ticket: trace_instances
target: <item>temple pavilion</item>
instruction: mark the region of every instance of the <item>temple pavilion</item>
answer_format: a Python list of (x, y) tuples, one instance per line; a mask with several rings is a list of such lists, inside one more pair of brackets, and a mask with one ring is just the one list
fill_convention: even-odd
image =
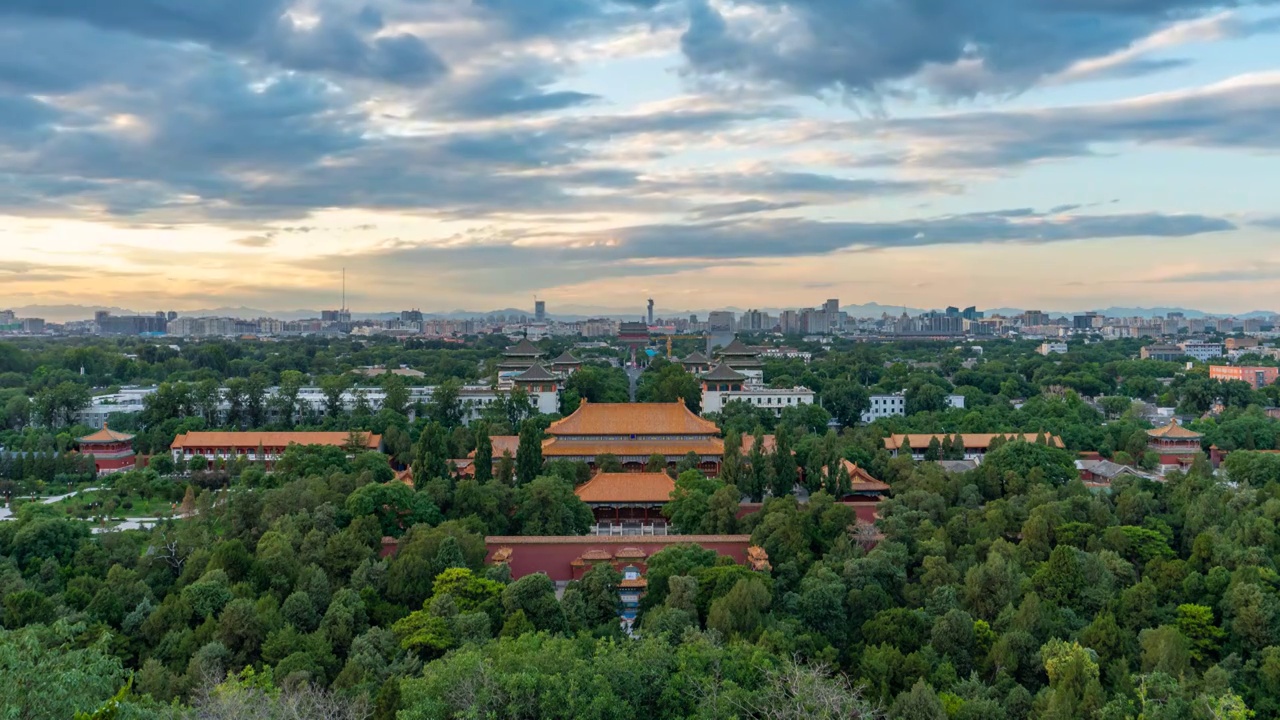
[(1202, 443), (1203, 435), (1184, 427), (1175, 420), (1166, 425), (1148, 431), (1149, 449), (1159, 455), (1159, 471), (1162, 475), (1170, 470), (1187, 468), (1202, 451)]
[(503, 359), (498, 367), (500, 374), (521, 373), (529, 369), (541, 359), (544, 353), (536, 345), (526, 338), (522, 338), (520, 342), (513, 346), (507, 347), (503, 353)]
[(763, 383), (763, 364), (758, 351), (747, 346), (736, 337), (729, 345), (721, 349), (717, 354), (720, 363), (748, 377), (752, 383)]
[(104, 423), (102, 429), (92, 434), (77, 439), (81, 454), (94, 456), (96, 472), (101, 475), (132, 469), (135, 464), (135, 454), (133, 446), (133, 435), (113, 431)]

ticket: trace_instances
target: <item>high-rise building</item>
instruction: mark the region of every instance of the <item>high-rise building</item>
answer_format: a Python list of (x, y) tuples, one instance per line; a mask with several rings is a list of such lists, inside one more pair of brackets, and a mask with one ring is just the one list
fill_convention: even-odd
[(535, 321), (541, 323), (546, 321), (546, 305), (545, 301), (537, 300), (535, 303)]
[(126, 335), (163, 334), (167, 331), (167, 315), (163, 312), (158, 312), (154, 315), (122, 316), (114, 316), (106, 311), (97, 311), (94, 316), (100, 335)]
[(1049, 324), (1050, 320), (1049, 315), (1039, 310), (1026, 310), (1021, 317), (1021, 324), (1024, 326), (1040, 326)]
[(424, 319), (423, 313), (419, 310), (409, 310), (401, 311), (400, 320), (403, 323), (421, 323)]
[(839, 299), (829, 299), (824, 303), (823, 310), (826, 317), (826, 333), (832, 333), (836, 332), (842, 328), (839, 306)]
[(714, 311), (710, 313), (708, 320), (708, 330), (713, 333), (721, 333), (732, 332), (736, 329), (734, 313), (730, 311)]
[(1095, 312), (1087, 312), (1081, 315), (1075, 315), (1073, 318), (1073, 328), (1076, 330), (1088, 330), (1102, 326), (1102, 318)]
[(651, 327), (654, 323), (654, 301), (651, 297), (647, 302), (647, 322)]
[(800, 320), (800, 316), (798, 312), (794, 310), (784, 310), (780, 319), (780, 329), (783, 334), (801, 334)]

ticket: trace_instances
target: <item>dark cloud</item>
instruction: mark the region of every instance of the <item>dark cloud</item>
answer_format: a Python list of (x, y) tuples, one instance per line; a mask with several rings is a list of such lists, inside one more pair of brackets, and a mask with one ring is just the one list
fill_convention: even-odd
[(1016, 209), (884, 223), (828, 222), (799, 219), (738, 218), (699, 223), (644, 225), (570, 234), (487, 228), (466, 233), (436, 243), (392, 241), (373, 251), (301, 260), (301, 266), (322, 271), (346, 267), (349, 273), (371, 278), (416, 277), (422, 272), (431, 272), (434, 286), (452, 292), (476, 293), (533, 291), (597, 278), (660, 275), (753, 262), (760, 259), (824, 255), (842, 251), (965, 244), (1044, 243), (1131, 237), (1183, 237), (1231, 230), (1234, 226), (1226, 220), (1198, 215), (1131, 214), (1127, 215), (1067, 216)]
[(602, 255), (624, 255), (631, 258), (737, 258), (818, 255), (842, 250), (989, 243), (1051, 243), (1077, 240), (1134, 237), (1182, 237), (1233, 230), (1235, 226), (1227, 220), (1199, 215), (1167, 215), (1156, 213), (1117, 215), (1050, 215), (1018, 210), (948, 216), (900, 222), (826, 222), (795, 218), (743, 220), (698, 224), (636, 226), (612, 231), (616, 244), (591, 248)]
[(1045, 160), (1093, 156), (1099, 144), (1122, 142), (1249, 150), (1280, 150), (1280, 72), (1240, 77), (1217, 85), (1102, 104), (1069, 106), (1049, 109), (975, 112), (859, 123), (832, 129), (826, 134), (834, 139), (852, 132), (871, 133), (888, 140), (898, 140), (910, 149), (854, 159), (851, 164), (867, 166), (907, 164), (947, 168), (1007, 168)]
[(584, 32), (584, 27), (617, 26), (646, 20), (645, 12), (658, 6), (662, 0), (473, 0), (475, 5), (500, 21), (510, 35), (516, 37), (545, 36), (560, 36)]
[(271, 246), (275, 241), (271, 237), (264, 235), (257, 235), (255, 236), (249, 236), (238, 238), (232, 241), (235, 245), (248, 248), (262, 248)]
[(1199, 271), (1158, 278), (1148, 281), (1155, 284), (1166, 283), (1216, 283), (1257, 282), (1273, 282), (1280, 279), (1280, 263), (1258, 263), (1246, 267)]
[(939, 188), (938, 183), (921, 181), (892, 181), (857, 178), (846, 178), (816, 173), (765, 170), (754, 172), (701, 173), (670, 180), (655, 179), (650, 186), (667, 192), (712, 191), (725, 193), (764, 194), (776, 197), (804, 197), (820, 201), (841, 201), (875, 196), (917, 193)]
[(78, 0), (5, 0), (0, 6), (0, 15), (31, 15), (81, 21), (105, 28), (165, 39), (201, 41), (216, 44), (238, 45), (248, 43), (267, 25), (279, 18), (291, 0), (113, 0), (109, 2), (82, 2)]
[(711, 220), (722, 219), (737, 216), (792, 209), (807, 205), (800, 201), (774, 202), (757, 199), (739, 201), (706, 205), (695, 208), (690, 213), (691, 217), (697, 220)]
[[(707, 0), (690, 0), (690, 21), (680, 44), (693, 72), (764, 82), (804, 94), (843, 93), (866, 96), (879, 93), (932, 68), (965, 65), (982, 70), (965, 76), (947, 75), (950, 84), (932, 88), (943, 95), (1017, 91), (1080, 60), (1112, 54), (1172, 23), (1222, 8), (1222, 0), (986, 0), (982, 2), (803, 0), (734, 0), (733, 7), (751, 11), (726, 17)], [(1267, 0), (1238, 0), (1230, 5), (1263, 5)]]
[(423, 114), (432, 117), (446, 117), (472, 119), (541, 113), (583, 105), (601, 99), (596, 95), (566, 90), (554, 91), (547, 90), (546, 86), (554, 81), (554, 71), (549, 67), (543, 72), (526, 66), (504, 68), (472, 79), (443, 87), (421, 106)]
[(164, 41), (200, 43), (216, 50), (260, 58), (294, 70), (311, 71), (320, 70), (408, 85), (429, 84), (447, 71), (443, 60), (420, 38), (410, 34), (374, 35), (382, 23), (376, 9), (354, 8), (344, 3), (323, 4), (317, 23), (298, 25), (287, 13), (294, 0), (113, 0), (109, 2), (80, 2), (76, 0), (6, 0), (0, 4), (0, 18), (8, 17), (7, 23), (20, 22), (22, 17), (41, 18), (83, 23), (106, 30)]

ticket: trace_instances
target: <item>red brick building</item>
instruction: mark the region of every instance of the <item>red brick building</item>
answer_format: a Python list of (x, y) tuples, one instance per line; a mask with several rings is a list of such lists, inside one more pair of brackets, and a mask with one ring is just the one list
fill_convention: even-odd
[[(234, 459), (245, 455), (250, 461), (262, 461), (270, 465), (291, 445), (317, 445), (337, 447), (345, 447), (352, 441), (352, 434), (347, 432), (249, 432), (189, 432), (176, 437), (170, 447), (175, 463), (184, 463), (197, 456), (213, 459)], [(365, 449), (375, 451), (382, 450), (382, 436), (373, 434), (359, 433)]]
[(1241, 381), (1249, 383), (1253, 389), (1257, 390), (1275, 383), (1280, 377), (1280, 368), (1260, 366), (1222, 366), (1214, 365), (1209, 367), (1210, 373), (1210, 379), (1221, 381)]

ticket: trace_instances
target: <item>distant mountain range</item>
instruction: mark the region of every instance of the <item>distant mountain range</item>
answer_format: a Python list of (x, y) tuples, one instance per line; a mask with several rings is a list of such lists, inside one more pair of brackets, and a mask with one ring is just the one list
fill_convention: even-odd
[[(157, 310), (140, 311), (116, 307), (77, 305), (30, 305), (11, 308), (20, 317), (39, 317), (54, 323), (91, 319), (96, 312), (105, 310), (115, 315), (152, 314)], [(312, 309), (278, 310), (274, 311), (240, 306), (178, 311), (179, 316), (194, 317), (235, 317), (245, 319), (269, 317), (285, 320), (294, 320), (320, 317), (321, 311)], [(1241, 314), (1210, 313), (1194, 309), (1177, 307), (1113, 307), (1091, 309), (1100, 314), (1115, 317), (1164, 317), (1170, 313), (1179, 312), (1188, 318), (1223, 317), (1249, 318), (1275, 315), (1274, 311), (1256, 310)], [(572, 321), (602, 317), (626, 320), (638, 320), (645, 316), (644, 308), (630, 309), (567, 305), (547, 314), (549, 318), (562, 321)], [(904, 312), (916, 316), (928, 309), (871, 303), (845, 305), (840, 308), (851, 317), (878, 318), (885, 314), (896, 317)], [(456, 309), (445, 312), (424, 312), (425, 317), (436, 319), (467, 319), (499, 314), (511, 316), (533, 316), (532, 309), (505, 308), (483, 311)], [(665, 318), (697, 316), (704, 320), (713, 309), (698, 309), (676, 310), (661, 308), (655, 310), (655, 317)], [(370, 313), (352, 312), (352, 318), (358, 320), (386, 320), (400, 317), (399, 311)], [(998, 315), (1011, 316), (1021, 314), (1025, 310), (1018, 308), (981, 309), (987, 316)], [(1081, 314), (1087, 310), (1045, 310), (1052, 317)], [(761, 311), (776, 316), (785, 309), (761, 307)], [(727, 307), (714, 309), (743, 313), (743, 308)]]

